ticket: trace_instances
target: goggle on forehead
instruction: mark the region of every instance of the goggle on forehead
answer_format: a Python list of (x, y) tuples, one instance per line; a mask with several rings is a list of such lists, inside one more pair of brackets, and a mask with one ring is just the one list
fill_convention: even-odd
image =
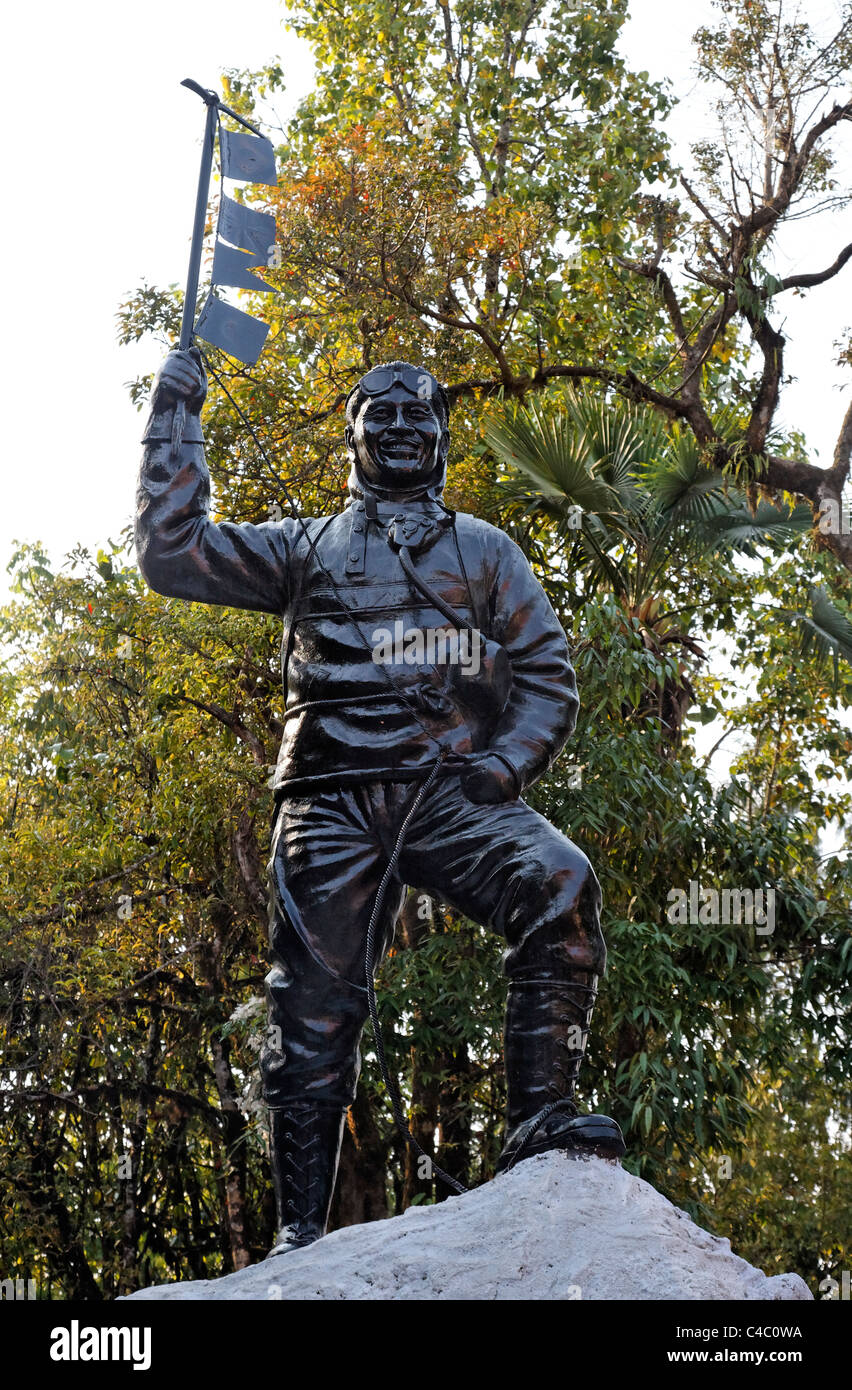
[(371, 397), (384, 394), (398, 383), (411, 394), (425, 401), (430, 401), (440, 387), (435, 378), (424, 369), (379, 367), (371, 370), (358, 382), (358, 390)]

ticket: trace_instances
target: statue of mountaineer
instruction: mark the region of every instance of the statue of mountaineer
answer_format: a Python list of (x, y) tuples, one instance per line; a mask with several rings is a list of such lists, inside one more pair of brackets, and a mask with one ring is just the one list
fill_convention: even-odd
[[(574, 1094), (606, 952), (599, 925), (600, 887), (585, 854), (522, 800), (523, 792), (547, 770), (575, 727), (578, 699), (565, 633), (521, 550), (500, 530), (470, 515), (453, 513), (442, 501), (449, 441), (449, 398), (431, 373), (398, 360), (369, 370), (349, 393), (345, 408), (350, 496), (343, 511), (324, 518), (216, 525), (208, 516), (210, 487), (199, 420), (207, 384), (199, 353), (194, 349), (170, 353), (155, 382), (139, 481), (136, 538), (140, 568), (150, 587), (164, 595), (281, 615), (285, 729), (274, 779), (276, 809), (269, 867), (271, 969), (266, 979), (270, 1029), (261, 1062), (280, 1230), (272, 1255), (307, 1245), (325, 1234), (346, 1111), (353, 1100), (360, 1067), (359, 1041), (368, 1013), (364, 947), (379, 884), (400, 849), (378, 924), (377, 960), (388, 947), (407, 884), (503, 934), (509, 987), (505, 1027), (507, 1130), (498, 1173), (520, 1159), (555, 1148), (618, 1159), (625, 1150), (619, 1126), (607, 1116), (579, 1114)], [(182, 400), (186, 414), (182, 444), (171, 450), (173, 411)], [(432, 782), (411, 814), (431, 772)]]

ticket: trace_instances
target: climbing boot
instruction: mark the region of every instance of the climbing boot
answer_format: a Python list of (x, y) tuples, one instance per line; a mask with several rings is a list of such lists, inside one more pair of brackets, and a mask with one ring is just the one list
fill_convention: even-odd
[(597, 990), (597, 977), (589, 971), (575, 970), (558, 982), (519, 978), (510, 984), (506, 1015), (504, 1045), (508, 1094), (506, 1140), (497, 1167), (498, 1173), (508, 1170), (520, 1160), (558, 1148), (572, 1154), (593, 1154), (616, 1161), (626, 1152), (620, 1126), (607, 1115), (582, 1115), (573, 1099), (586, 1046)]
[(270, 1132), (270, 1157), (275, 1191), (278, 1227), (277, 1240), (267, 1258), (307, 1246), (324, 1236), (333, 1192), (346, 1113), (336, 1106), (322, 1105), (307, 1099), (269, 1110)]

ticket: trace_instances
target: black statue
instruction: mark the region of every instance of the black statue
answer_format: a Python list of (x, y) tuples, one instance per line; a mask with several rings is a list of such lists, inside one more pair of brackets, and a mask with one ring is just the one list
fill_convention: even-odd
[[(502, 531), (467, 514), (454, 514), (441, 502), (449, 440), (448, 396), (429, 372), (398, 361), (368, 370), (347, 397), (345, 437), (351, 469), (348, 506), (331, 517), (252, 524), (212, 523), (200, 420), (207, 384), (198, 352), (171, 352), (155, 382), (139, 483), (136, 534), (140, 568), (149, 585), (163, 595), (281, 614), (285, 728), (274, 781), (276, 809), (270, 866), (272, 968), (267, 978), (270, 1033), (282, 1046), (265, 1048), (261, 1060), (280, 1228), (273, 1254), (307, 1245), (325, 1234), (346, 1110), (353, 1100), (360, 1066), (359, 1040), (366, 1019), (365, 938), (377, 891), (407, 814), (439, 757), (437, 775), (408, 826), (380, 925), (377, 960), (388, 946), (407, 884), (503, 934), (509, 991), (506, 1020), (507, 1132), (498, 1172), (520, 1159), (555, 1148), (619, 1158), (625, 1145), (613, 1119), (579, 1114), (573, 1096), (606, 952), (599, 925), (600, 887), (586, 856), (520, 798), (548, 768), (574, 728), (579, 701), (565, 634), (520, 549)], [(170, 448), (175, 404), (184, 400), (187, 420), (179, 449)]]

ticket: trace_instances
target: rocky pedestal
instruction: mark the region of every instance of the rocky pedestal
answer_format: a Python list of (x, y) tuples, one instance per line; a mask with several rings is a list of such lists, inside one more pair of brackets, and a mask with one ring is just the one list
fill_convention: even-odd
[(800, 1276), (783, 1272), (770, 1277), (734, 1254), (728, 1241), (707, 1233), (644, 1181), (599, 1158), (572, 1159), (558, 1152), (520, 1162), (514, 1170), (469, 1193), (434, 1206), (415, 1206), (397, 1218), (338, 1230), (314, 1245), (217, 1279), (156, 1286), (137, 1291), (133, 1299), (235, 1300), (772, 1300), (809, 1300), (813, 1297)]

